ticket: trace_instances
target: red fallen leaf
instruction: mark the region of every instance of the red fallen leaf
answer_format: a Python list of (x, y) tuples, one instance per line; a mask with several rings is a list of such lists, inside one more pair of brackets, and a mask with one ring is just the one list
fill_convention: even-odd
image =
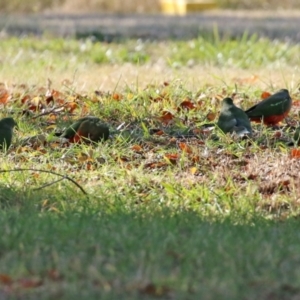
[(0, 103), (2, 104), (6, 104), (8, 102), (9, 94), (8, 90), (4, 88), (1, 88), (0, 91)]
[(271, 96), (271, 93), (264, 91), (263, 93), (262, 91), (261, 98), (261, 99), (265, 99)]
[(9, 275), (5, 274), (0, 274), (0, 282), (5, 285), (11, 285), (13, 282), (13, 280)]
[(276, 138), (280, 138), (282, 135), (283, 134), (279, 131), (278, 131), (274, 133), (273, 137)]
[(164, 123), (169, 123), (174, 117), (175, 116), (171, 113), (167, 111), (164, 111), (162, 115), (159, 119)]
[(23, 104), (29, 101), (30, 101), (31, 98), (30, 95), (26, 95), (22, 97), (24, 98), (21, 99), (21, 103)]
[(179, 144), (179, 148), (184, 152), (191, 154), (193, 152), (190, 146), (185, 143), (181, 142)]
[(44, 282), (40, 279), (31, 279), (23, 278), (18, 280), (19, 285), (23, 288), (35, 288), (41, 286), (43, 283)]
[(188, 98), (186, 99), (180, 104), (178, 108), (179, 110), (181, 109), (185, 109), (189, 110), (197, 108), (196, 107)]
[(131, 149), (136, 152), (140, 152), (143, 151), (143, 148), (139, 145), (136, 144), (132, 146)]
[(156, 132), (153, 134), (160, 136), (164, 134), (164, 131), (160, 130)]
[(216, 119), (216, 113), (210, 112), (206, 115), (206, 119), (209, 121), (212, 121)]
[(291, 157), (294, 158), (300, 158), (300, 149), (295, 148), (291, 150)]

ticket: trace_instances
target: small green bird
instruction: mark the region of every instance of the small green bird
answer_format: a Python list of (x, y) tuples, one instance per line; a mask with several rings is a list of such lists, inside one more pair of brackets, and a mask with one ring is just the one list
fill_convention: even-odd
[(87, 116), (76, 121), (70, 126), (65, 130), (61, 136), (67, 139), (72, 143), (77, 143), (83, 141), (87, 142), (90, 141), (97, 142), (101, 140), (107, 140), (109, 136), (109, 127), (105, 124), (98, 118), (93, 116)]
[(227, 98), (223, 99), (222, 104), (220, 115), (217, 124), (220, 129), (225, 133), (235, 133), (239, 136), (241, 137), (245, 135), (252, 135), (252, 130), (249, 118), (243, 110), (234, 105), (233, 100), (230, 98)]
[(12, 139), (13, 134), (13, 130), (16, 125), (17, 127), (17, 123), (16, 123), (13, 118), (9, 117), (1, 119), (0, 122), (0, 149), (2, 149), (6, 150), (10, 147)]

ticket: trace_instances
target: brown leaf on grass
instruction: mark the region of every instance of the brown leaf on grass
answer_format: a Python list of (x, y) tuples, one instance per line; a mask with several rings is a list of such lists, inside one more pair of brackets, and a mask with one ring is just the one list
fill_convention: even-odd
[(209, 121), (214, 121), (216, 119), (216, 115), (218, 114), (211, 112), (210, 112), (206, 115), (206, 119)]
[(7, 104), (9, 97), (10, 96), (8, 90), (4, 88), (0, 88), (0, 104)]
[(0, 274), (0, 283), (4, 284), (5, 285), (11, 285), (13, 282), (13, 280), (9, 275), (5, 274), (1, 273), (3, 274)]
[(191, 101), (189, 98), (186, 98), (179, 106), (177, 110), (180, 111), (182, 109), (191, 110), (196, 108), (195, 104), (192, 102)]
[(156, 132), (153, 134), (160, 136), (164, 134), (164, 131), (160, 130)]
[(176, 164), (180, 156), (178, 155), (180, 154), (175, 153), (171, 153), (169, 154), (165, 154), (165, 159), (168, 159), (166, 160), (173, 164)]
[(280, 138), (282, 136), (282, 132), (278, 131), (277, 131), (273, 134), (273, 138)]
[(181, 142), (177, 145), (179, 145), (179, 147), (182, 151), (187, 153), (190, 154), (193, 152), (191, 147), (185, 143)]
[(27, 109), (26, 109), (22, 112), (25, 113), (29, 111), (38, 111), (44, 108), (45, 106), (42, 100), (43, 100), (41, 96), (37, 96), (31, 97), (30, 95), (26, 95), (21, 99), (21, 103), (25, 105), (25, 104), (27, 105)]
[(163, 122), (161, 123), (167, 124), (171, 121), (173, 120), (174, 116), (171, 112), (167, 111), (163, 111), (162, 115), (159, 119)]
[(136, 152), (142, 152), (143, 150), (143, 148), (139, 145), (136, 144), (132, 146), (131, 149)]
[(67, 109), (69, 113), (73, 113), (75, 109), (77, 109), (79, 107), (77, 103), (75, 102), (68, 102), (67, 104), (66, 102), (65, 108), (66, 106), (66, 111)]

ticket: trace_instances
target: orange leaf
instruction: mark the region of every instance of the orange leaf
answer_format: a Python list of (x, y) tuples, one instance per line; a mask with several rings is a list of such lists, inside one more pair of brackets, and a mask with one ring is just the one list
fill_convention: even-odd
[(9, 96), (9, 94), (8, 90), (7, 90), (3, 88), (1, 88), (0, 91), (0, 103), (2, 104), (6, 104), (8, 100)]
[(70, 102), (65, 106), (71, 114), (72, 112), (73, 114), (73, 112), (77, 107), (78, 109), (78, 106), (76, 102)]
[(113, 100), (120, 101), (122, 99), (122, 95), (118, 94), (119, 93), (114, 93), (112, 96)]
[(179, 158), (179, 154), (175, 153), (171, 154), (166, 154), (164, 157), (173, 164), (175, 164)]
[(297, 149), (295, 148), (291, 150), (291, 157), (294, 158), (300, 158), (300, 149)]
[(261, 99), (265, 99), (271, 96), (272, 95), (268, 92), (264, 91), (263, 93), (262, 91), (261, 98)]
[(11, 285), (13, 282), (12, 278), (8, 275), (6, 274), (0, 274), (0, 282), (5, 285)]
[(211, 121), (215, 120), (216, 116), (216, 113), (210, 112), (206, 115), (206, 119), (209, 121)]
[(190, 146), (185, 143), (181, 142), (179, 144), (179, 148), (184, 152), (189, 153), (189, 154), (193, 152)]
[(131, 147), (132, 150), (138, 152), (140, 152), (144, 149), (139, 145), (136, 144)]
[(167, 111), (164, 111), (161, 117), (160, 116), (160, 120), (164, 123), (169, 123), (174, 117), (175, 116), (171, 113)]

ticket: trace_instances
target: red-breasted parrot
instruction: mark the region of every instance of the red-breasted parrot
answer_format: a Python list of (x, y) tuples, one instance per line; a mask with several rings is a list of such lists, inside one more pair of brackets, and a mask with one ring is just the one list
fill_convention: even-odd
[(288, 114), (291, 108), (292, 104), (292, 100), (287, 89), (281, 89), (281, 90), (265, 99), (247, 110), (245, 112), (251, 121), (262, 122), (266, 125), (275, 125), (283, 120)]

